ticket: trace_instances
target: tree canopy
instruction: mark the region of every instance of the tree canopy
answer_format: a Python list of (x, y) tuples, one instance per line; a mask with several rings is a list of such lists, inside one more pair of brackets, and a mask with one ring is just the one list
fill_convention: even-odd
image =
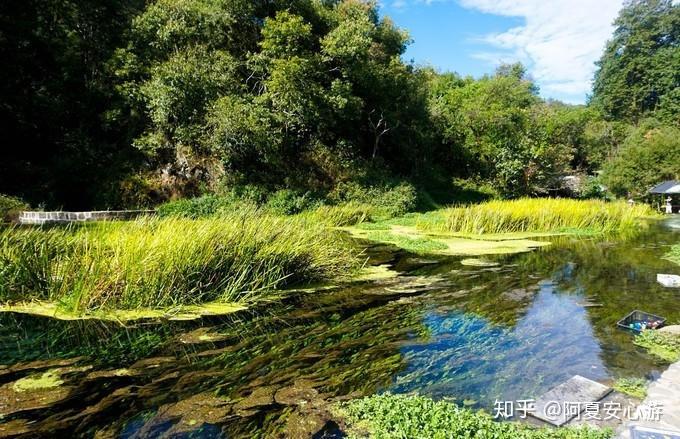
[(670, 0), (628, 0), (624, 6), (615, 22), (616, 29), (599, 62), (594, 81), (592, 103), (599, 107), (608, 118), (636, 122), (645, 117), (654, 116), (668, 123), (680, 125), (680, 5)]
[[(476, 79), (412, 64), (402, 57), (411, 38), (388, 18), (380, 15), (376, 0), (155, 0), (70, 0), (64, 1), (8, 0), (1, 5), (0, 55), (13, 60), (0, 72), (0, 115), (8, 140), (0, 165), (0, 193), (21, 197), (34, 204), (73, 208), (109, 208), (151, 206), (168, 198), (192, 196), (250, 184), (267, 191), (286, 189), (329, 193), (346, 184), (374, 185), (408, 180), (425, 189), (447, 193), (462, 180), (504, 197), (564, 194), (564, 176), (578, 173), (608, 183), (615, 194), (643, 194), (645, 185), (654, 183), (650, 166), (666, 166), (660, 175), (678, 178), (675, 168), (663, 165), (677, 154), (680, 99), (679, 6), (668, 0), (634, 0), (626, 3), (617, 20), (615, 32), (599, 62), (590, 105), (570, 105), (540, 98), (538, 87), (521, 64), (503, 64), (493, 73)], [(636, 159), (643, 170), (628, 169)]]

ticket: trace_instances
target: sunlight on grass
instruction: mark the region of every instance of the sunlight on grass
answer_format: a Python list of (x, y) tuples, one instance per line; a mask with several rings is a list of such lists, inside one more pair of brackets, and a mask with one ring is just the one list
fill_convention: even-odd
[(680, 245), (675, 245), (671, 247), (671, 251), (667, 254), (665, 256), (666, 259), (670, 260), (675, 263), (680, 265)]
[(646, 380), (641, 378), (620, 378), (616, 380), (613, 386), (614, 389), (620, 392), (631, 396), (640, 399), (644, 399), (647, 393), (647, 386), (648, 384)]
[(347, 241), (324, 226), (302, 218), (278, 217), (247, 211), (215, 218), (194, 220), (177, 218), (160, 219), (144, 218), (133, 222), (101, 223), (79, 226), (44, 228), (11, 228), (0, 231), (0, 272), (4, 280), (0, 286), (0, 300), (7, 303), (33, 301), (59, 302), (63, 310), (77, 312), (110, 309), (164, 308), (185, 305), (194, 305), (212, 301), (246, 303), (276, 288), (346, 276), (359, 268), (360, 259)]
[(416, 226), (420, 229), (430, 232), (485, 234), (492, 234), (514, 232), (560, 232), (573, 233), (614, 232), (639, 227), (641, 218), (657, 216), (653, 210), (645, 205), (630, 206), (624, 202), (605, 202), (597, 200), (582, 200), (537, 198), (500, 201), (491, 201), (475, 205), (449, 208), (419, 216), (416, 221)]
[(640, 346), (648, 350), (650, 354), (670, 363), (675, 362), (680, 360), (680, 336), (661, 332), (654, 330), (644, 330), (641, 334), (635, 337), (634, 342), (635, 345)]

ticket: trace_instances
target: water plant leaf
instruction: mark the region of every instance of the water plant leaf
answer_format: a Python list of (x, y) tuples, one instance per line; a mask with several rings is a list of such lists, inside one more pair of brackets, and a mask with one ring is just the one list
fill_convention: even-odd
[(207, 316), (225, 315), (248, 309), (245, 305), (233, 303), (226, 303), (214, 302), (197, 305), (181, 306), (170, 309), (141, 308), (129, 310), (103, 310), (87, 312), (78, 312), (65, 309), (56, 303), (34, 301), (0, 305), (0, 313), (7, 312), (26, 314), (54, 318), (60, 320), (99, 320), (119, 322), (124, 323), (152, 319), (165, 319), (173, 321), (186, 320), (195, 320)]

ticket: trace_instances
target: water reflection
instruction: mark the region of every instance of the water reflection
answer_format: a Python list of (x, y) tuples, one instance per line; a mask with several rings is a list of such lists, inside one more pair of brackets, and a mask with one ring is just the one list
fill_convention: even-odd
[(0, 402), (0, 434), (47, 436), (59, 433), (69, 436), (148, 437), (189, 434), (232, 437), (276, 437), (304, 425), (323, 426), (329, 401), (389, 390), (400, 392), (415, 391), (480, 407), (490, 407), (495, 399), (520, 399), (533, 397), (576, 374), (603, 381), (620, 376), (656, 376), (665, 366), (631, 343), (631, 335), (616, 328), (616, 321), (633, 309), (640, 308), (679, 323), (678, 291), (656, 284), (656, 273), (680, 273), (679, 267), (661, 258), (680, 237), (664, 224), (624, 243), (597, 239), (556, 238), (553, 247), (526, 254), (495, 257), (500, 267), (464, 267), (458, 258), (423, 259), (380, 246), (370, 250), (374, 261), (389, 263), (403, 272), (401, 278), (290, 296), (285, 302), (236, 316), (126, 328), (94, 322), (62, 322), (26, 316), (0, 315), (0, 365), (0, 390), (9, 402), (13, 396), (12, 382), (32, 374), (56, 369), (67, 390), (53, 393), (55, 400), (48, 404), (25, 401), (21, 409)]
[(608, 373), (602, 359), (600, 344), (593, 331), (586, 310), (581, 304), (582, 297), (558, 293), (553, 282), (542, 282), (531, 303), (521, 318), (511, 327), (496, 325), (473, 314), (428, 312), (424, 320), (431, 333), (429, 342), (401, 349), (408, 364), (407, 370), (396, 377), (392, 390), (398, 392), (418, 391), (438, 398), (454, 396), (470, 405), (492, 408), (494, 400), (513, 400), (535, 398), (552, 386), (578, 374), (597, 380), (607, 379)]

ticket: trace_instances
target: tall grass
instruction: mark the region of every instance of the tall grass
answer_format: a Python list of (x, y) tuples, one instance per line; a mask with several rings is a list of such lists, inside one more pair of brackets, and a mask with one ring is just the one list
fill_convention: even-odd
[(351, 202), (348, 202), (337, 205), (322, 205), (312, 210), (304, 211), (297, 216), (313, 223), (319, 223), (328, 226), (337, 227), (354, 225), (373, 220), (380, 215), (379, 209), (369, 204)]
[(665, 257), (673, 262), (674, 262), (680, 265), (680, 244), (679, 244), (672, 246), (670, 251)]
[(192, 220), (179, 218), (158, 219), (146, 218), (124, 223), (103, 223), (62, 228), (10, 228), (0, 231), (0, 300), (9, 301), (37, 299), (61, 302), (66, 309), (80, 311), (104, 308), (129, 309), (141, 307), (167, 307), (216, 300), (241, 302), (251, 300), (272, 289), (297, 283), (327, 279), (343, 274), (355, 267), (356, 258), (348, 244), (321, 225), (299, 218), (268, 216), (252, 210), (240, 213), (226, 214), (218, 218)]
[(610, 232), (626, 230), (638, 227), (640, 218), (656, 216), (651, 208), (642, 204), (631, 206), (624, 202), (606, 202), (598, 200), (583, 200), (539, 198), (531, 199), (523, 199), (500, 201), (491, 201), (469, 206), (448, 208), (429, 215), (424, 215), (416, 222), (419, 228), (430, 231), (479, 234), (488, 233), (531, 232), (587, 231), (596, 232)]

